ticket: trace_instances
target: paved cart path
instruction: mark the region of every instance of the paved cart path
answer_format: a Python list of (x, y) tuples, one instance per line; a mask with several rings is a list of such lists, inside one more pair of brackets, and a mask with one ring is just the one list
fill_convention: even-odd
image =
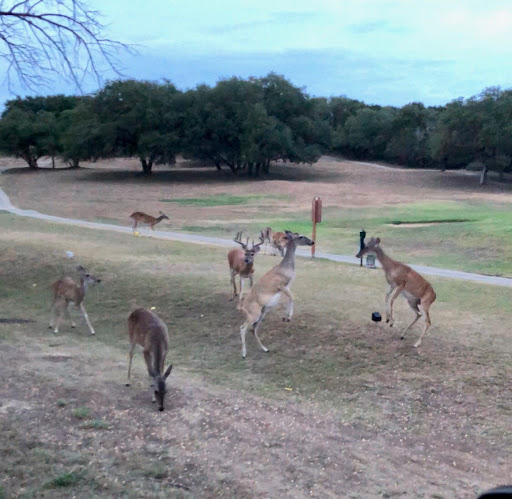
[[(129, 234), (133, 233), (131, 227), (87, 221), (44, 214), (34, 210), (21, 209), (14, 206), (5, 192), (0, 188), (0, 209), (19, 216), (27, 217), (92, 229), (106, 230)], [(485, 284), (512, 287), (512, 278), (498, 277), (419, 265), (409, 265), (415, 270), (424, 275), (436, 276), (440, 277), (471, 281)], [(167, 231), (156, 230), (150, 234), (159, 239), (226, 247), (233, 247), (233, 241), (229, 239)], [(351, 264), (359, 265), (359, 260), (353, 256), (341, 255), (320, 251), (316, 251), (316, 258)], [(309, 250), (297, 249), (297, 255), (305, 257), (310, 255)]]

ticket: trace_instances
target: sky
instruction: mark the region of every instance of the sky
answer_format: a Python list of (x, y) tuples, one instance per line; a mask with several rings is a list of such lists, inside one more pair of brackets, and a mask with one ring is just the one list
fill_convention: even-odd
[[(342, 95), (372, 104), (401, 106), (416, 100), (431, 105), (441, 105), (460, 97), (469, 98), (489, 86), (512, 88), (512, 1), (506, 0), (256, 0), (84, 0), (92, 7), (102, 12), (104, 22), (109, 23), (108, 36), (136, 46), (137, 54), (119, 53), (119, 60), (125, 77), (149, 80), (170, 79), (179, 89), (190, 89), (201, 83), (213, 85), (219, 79), (234, 76), (262, 76), (272, 71), (283, 75), (311, 95), (328, 97)], [(50, 89), (41, 89), (41, 93), (77, 93), (66, 81), (56, 81)], [(0, 103), (12, 97), (3, 81), (0, 85)], [(88, 92), (98, 89), (98, 82), (91, 81), (86, 87)], [(113, 74), (105, 73), (105, 79), (114, 78)]]

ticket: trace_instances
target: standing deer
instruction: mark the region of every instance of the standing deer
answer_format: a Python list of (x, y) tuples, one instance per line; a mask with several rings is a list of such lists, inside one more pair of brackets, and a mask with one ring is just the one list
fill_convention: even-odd
[(386, 279), (389, 285), (389, 290), (386, 296), (386, 321), (392, 327), (394, 323), (393, 310), (393, 305), (396, 298), (401, 294), (406, 298), (409, 305), (416, 315), (413, 321), (406, 327), (400, 338), (404, 339), (406, 333), (418, 320), (422, 315), (419, 308), (421, 306), (425, 320), (425, 328), (419, 339), (414, 345), (415, 349), (420, 346), (424, 336), (431, 324), (429, 313), (430, 307), (436, 298), (436, 294), (433, 289), (430, 283), (419, 274), (408, 266), (392, 259), (386, 255), (380, 246), (381, 239), (372, 237), (365, 246), (355, 257), (362, 258), (366, 253), (371, 252), (375, 253), (384, 270)]
[[(268, 242), (274, 250), (273, 253), (274, 257), (276, 254), (276, 249), (283, 258), (284, 253), (287, 243), (286, 234), (283, 232), (274, 232), (270, 227), (266, 227), (261, 233), (260, 237), (265, 241), (269, 241)], [(266, 244), (265, 246), (265, 253), (266, 251)]]
[(248, 246), (249, 241), (248, 237), (245, 245), (241, 240), (242, 232), (238, 232), (234, 240), (236, 243), (240, 244), (242, 248), (236, 248), (229, 251), (228, 256), (228, 261), (230, 270), (231, 282), (233, 286), (233, 295), (231, 299), (232, 300), (238, 295), (235, 281), (235, 277), (238, 273), (240, 276), (240, 297), (242, 296), (244, 279), (249, 279), (251, 289), (253, 285), (254, 261), (255, 254), (260, 251), (260, 247), (264, 241), (260, 236), (260, 243), (255, 245), (253, 240), (251, 249)]
[[(168, 349), (169, 336), (167, 328), (164, 322), (154, 313), (144, 308), (138, 308), (131, 313), (128, 319), (128, 326), (131, 348), (129, 356), (128, 381), (130, 380), (131, 368), (134, 351), (137, 344), (143, 347), (144, 358), (149, 376), (153, 379), (150, 386), (152, 390), (152, 403), (158, 402), (160, 411), (164, 411), (164, 399), (167, 392), (166, 381), (171, 372), (173, 366), (171, 364), (163, 375), (164, 364)], [(126, 386), (130, 386), (128, 382)]]
[(246, 346), (245, 337), (248, 329), (250, 328), (262, 350), (268, 352), (267, 348), (262, 344), (257, 334), (259, 326), (268, 310), (278, 303), (282, 294), (286, 295), (289, 300), (287, 311), (283, 321), (290, 321), (293, 314), (293, 297), (289, 288), (295, 276), (295, 255), (296, 247), (304, 245), (310, 246), (314, 245), (314, 241), (301, 234), (285, 231), (286, 243), (286, 253), (282, 261), (260, 278), (247, 294), (242, 297), (238, 307), (246, 317), (246, 321), (240, 328), (242, 343), (242, 357), (246, 358)]
[(54, 333), (58, 333), (59, 323), (64, 313), (71, 322), (72, 328), (76, 327), (75, 322), (71, 319), (68, 306), (71, 301), (80, 309), (89, 328), (90, 334), (94, 336), (95, 332), (89, 319), (83, 303), (87, 289), (90, 284), (102, 282), (101, 280), (86, 272), (84, 266), (78, 266), (77, 269), (80, 275), (80, 285), (76, 284), (74, 280), (69, 277), (65, 277), (55, 282), (52, 286), (54, 293), (54, 299), (51, 311), (51, 316), (49, 328), (54, 328)]
[(154, 226), (160, 222), (165, 219), (169, 221), (169, 217), (168, 217), (159, 210), (160, 217), (156, 218), (150, 215), (148, 215), (142, 212), (133, 212), (130, 216), (133, 220), (133, 225), (132, 229), (135, 234), (138, 223), (149, 225), (154, 232)]

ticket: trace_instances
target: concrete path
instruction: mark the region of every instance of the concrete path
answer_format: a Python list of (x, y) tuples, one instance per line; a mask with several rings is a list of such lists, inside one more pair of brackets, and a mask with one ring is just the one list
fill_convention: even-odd
[[(23, 210), (12, 205), (9, 198), (1, 188), (0, 191), (0, 209), (19, 216), (28, 217), (58, 223), (93, 229), (105, 230), (129, 234), (133, 233), (131, 227), (85, 221), (43, 214), (33, 210)], [(415, 270), (424, 275), (464, 280), (499, 286), (512, 287), (512, 278), (497, 277), (418, 265), (409, 265)], [(155, 230), (151, 236), (160, 239), (225, 247), (234, 247), (233, 241), (229, 239), (166, 231)], [(317, 251), (316, 258), (351, 264), (359, 265), (359, 260), (353, 256), (339, 255), (327, 252)], [(297, 249), (297, 255), (307, 258), (310, 254), (309, 250)]]

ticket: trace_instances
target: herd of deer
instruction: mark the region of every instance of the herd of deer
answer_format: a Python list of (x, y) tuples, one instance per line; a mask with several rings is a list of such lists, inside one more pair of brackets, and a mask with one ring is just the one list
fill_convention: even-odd
[[(240, 329), (242, 345), (242, 358), (246, 357), (246, 334), (249, 329), (260, 347), (265, 353), (269, 351), (261, 342), (258, 336), (258, 329), (267, 312), (285, 297), (289, 300), (283, 321), (290, 321), (293, 314), (293, 297), (290, 287), (295, 275), (295, 255), (297, 246), (313, 246), (314, 241), (303, 235), (289, 231), (274, 232), (268, 227), (261, 232), (258, 244), (242, 241), (242, 232), (238, 232), (234, 240), (241, 247), (229, 250), (228, 259), (231, 282), (233, 289), (232, 300), (239, 296), (237, 309), (241, 311), (246, 319)], [(424, 315), (425, 327), (414, 347), (419, 347), (431, 323), (428, 310), (437, 297), (430, 283), (408, 266), (389, 258), (380, 247), (380, 238), (372, 238), (355, 257), (362, 258), (364, 254), (371, 252), (375, 253), (383, 268), (389, 288), (386, 298), (386, 322), (394, 326), (393, 303), (401, 293), (415, 313), (415, 318), (404, 330), (401, 337)], [(158, 401), (160, 411), (164, 411), (164, 400), (166, 392), (166, 380), (172, 369), (172, 364), (164, 371), (165, 359), (168, 351), (169, 337), (166, 325), (156, 314), (146, 308), (137, 308), (128, 317), (128, 330), (131, 347), (129, 355), (128, 382), (130, 378), (132, 360), (136, 344), (142, 346), (148, 373), (151, 379), (152, 402)], [(56, 334), (63, 314), (71, 319), (68, 308), (71, 302), (80, 309), (92, 335), (96, 334), (83, 304), (88, 285), (101, 281), (79, 265), (80, 285), (68, 276), (53, 283), (54, 298), (50, 326)], [(255, 256), (266, 241), (283, 256), (282, 261), (253, 283)], [(162, 215), (157, 219), (136, 211), (132, 216), (135, 230), (137, 222), (147, 223), (151, 227), (167, 216)], [(243, 293), (245, 278), (250, 280), (249, 292)], [(235, 279), (238, 274), (240, 281), (240, 292), (237, 291)], [(71, 320), (71, 326), (76, 327), (75, 323)]]

